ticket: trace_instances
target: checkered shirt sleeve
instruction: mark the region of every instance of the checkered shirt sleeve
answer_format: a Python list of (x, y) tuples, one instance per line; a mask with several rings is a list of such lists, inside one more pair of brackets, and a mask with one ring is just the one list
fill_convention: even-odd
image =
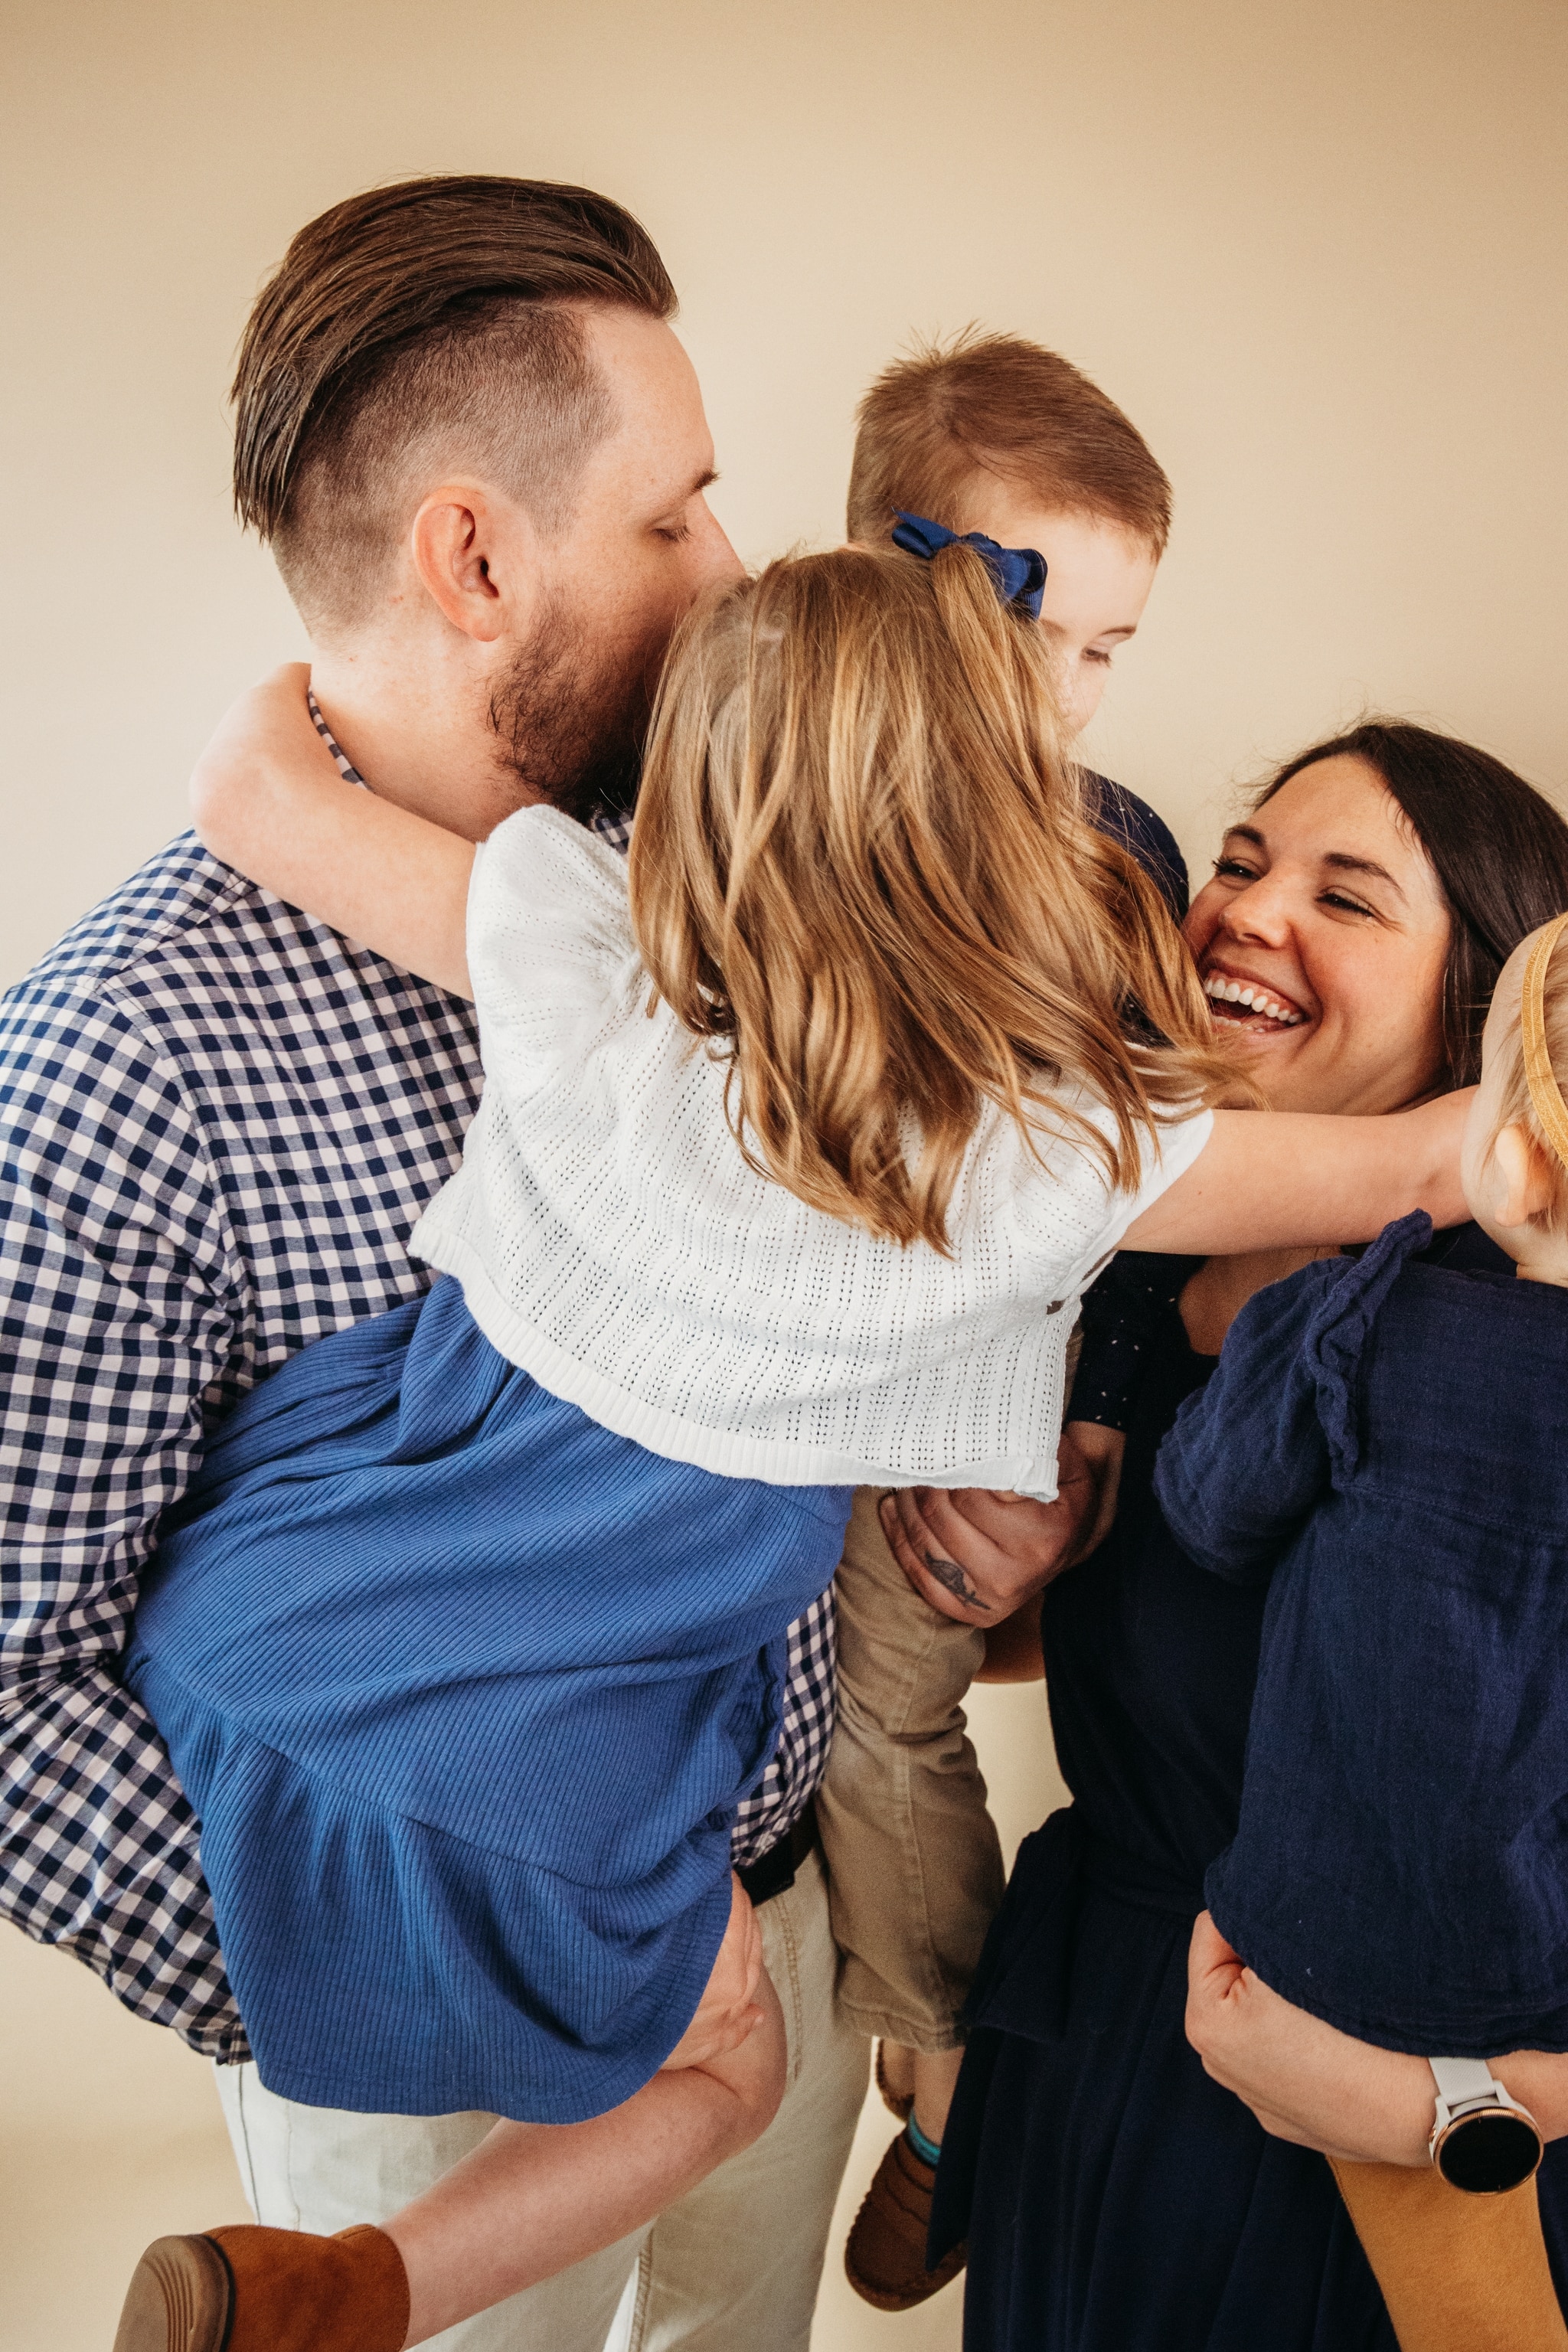
[[(0, 1911), (37, 1940), (62, 1945), (97, 1971), (127, 2006), (223, 2062), (247, 2055), (199, 1865), (198, 1830), (153, 1724), (118, 1679), (138, 1584), (163, 1513), (184, 1492), (212, 1427), (247, 1388), (310, 1339), (418, 1296), (428, 1277), (406, 1257), (406, 1234), (457, 1162), (481, 1081), (471, 1009), (347, 944), (217, 865), (188, 837), (173, 845), (63, 941), (0, 1005)], [(791, 1633), (791, 1669), (779, 1751), (736, 1825), (737, 1859), (750, 1861), (785, 1833), (821, 1777), (833, 1716), (833, 1632), (830, 1594)]]

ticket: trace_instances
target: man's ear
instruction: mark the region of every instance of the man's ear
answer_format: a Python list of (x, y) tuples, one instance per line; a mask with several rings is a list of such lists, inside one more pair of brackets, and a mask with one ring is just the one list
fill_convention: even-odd
[(488, 644), (526, 633), (525, 609), (537, 593), (537, 567), (527, 561), (530, 530), (524, 517), (470, 481), (440, 485), (424, 499), (411, 526), (410, 551), (417, 577), (447, 623), (478, 643)]
[(1521, 1227), (1552, 1207), (1554, 1196), (1552, 1180), (1538, 1146), (1522, 1125), (1514, 1122), (1500, 1129), (1491, 1146), (1501, 1193), (1497, 1204), (1498, 1222), (1506, 1228)]

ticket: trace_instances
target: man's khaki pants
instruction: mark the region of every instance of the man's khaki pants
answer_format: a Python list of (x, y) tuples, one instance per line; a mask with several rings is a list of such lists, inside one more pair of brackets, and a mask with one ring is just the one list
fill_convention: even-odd
[[(805, 2352), (833, 2208), (868, 2084), (868, 2046), (838, 2008), (824, 1871), (814, 1853), (793, 1885), (758, 1910), (765, 1962), (784, 2011), (788, 2057), (787, 2090), (769, 2131), (645, 2228), (568, 2271), (430, 2340), (433, 2352)], [(369, 2116), (302, 2105), (266, 2092), (253, 2064), (216, 2071), (246, 2194), (259, 2222), (329, 2233), (357, 2223), (381, 2223), (472, 2150), (496, 2118), (473, 2113), (434, 2118)]]

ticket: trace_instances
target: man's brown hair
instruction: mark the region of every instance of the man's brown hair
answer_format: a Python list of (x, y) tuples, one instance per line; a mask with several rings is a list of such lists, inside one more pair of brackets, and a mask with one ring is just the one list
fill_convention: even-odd
[(952, 529), (963, 529), (963, 499), (978, 474), (988, 474), (1032, 495), (1047, 508), (1089, 515), (1119, 524), (1163, 555), (1171, 522), (1171, 485), (1140, 434), (1109, 397), (1068, 360), (1024, 339), (970, 329), (945, 343), (924, 344), (878, 377), (860, 404), (847, 505), (848, 537), (872, 544), (889, 539), (897, 509), (916, 512)]
[(576, 186), (485, 175), (439, 175), (372, 190), (333, 206), (300, 230), (255, 305), (241, 344), (232, 396), (236, 404), (235, 500), (239, 519), (273, 542), (280, 571), (309, 624), (343, 625), (358, 619), (384, 576), (421, 462), (481, 467), (526, 504), (547, 530), (562, 526), (584, 457), (615, 425), (614, 404), (588, 357), (576, 304), (622, 304), (664, 320), (676, 310), (675, 290), (647, 231), (617, 203)]

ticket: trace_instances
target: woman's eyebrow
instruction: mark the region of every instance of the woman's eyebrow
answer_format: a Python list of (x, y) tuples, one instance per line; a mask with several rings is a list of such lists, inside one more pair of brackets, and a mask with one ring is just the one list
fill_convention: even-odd
[(1374, 861), (1343, 853), (1330, 852), (1324, 855), (1321, 864), (1337, 871), (1365, 875), (1383, 881), (1403, 899), (1405, 894), (1394, 877), (1385, 868)]
[[(1339, 852), (1326, 852), (1321, 857), (1321, 864), (1337, 872), (1359, 874), (1383, 881), (1403, 899), (1407, 896), (1403, 887), (1387, 869), (1373, 860)], [(1267, 852), (1266, 839), (1260, 829), (1246, 822), (1230, 826), (1225, 837), (1226, 842), (1241, 838)]]

